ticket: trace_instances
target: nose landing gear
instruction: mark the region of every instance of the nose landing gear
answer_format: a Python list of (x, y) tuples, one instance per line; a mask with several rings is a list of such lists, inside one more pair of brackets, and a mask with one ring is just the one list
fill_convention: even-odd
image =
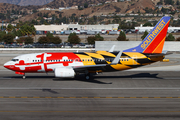
[(26, 79), (25, 73), (23, 76), (23, 79)]

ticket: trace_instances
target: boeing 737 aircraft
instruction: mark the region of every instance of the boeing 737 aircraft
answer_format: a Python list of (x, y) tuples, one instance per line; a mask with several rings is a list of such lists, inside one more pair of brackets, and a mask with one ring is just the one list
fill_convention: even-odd
[(158, 61), (162, 61), (163, 60), (166, 53), (162, 53), (163, 48), (168, 28), (170, 21), (170, 17), (168, 16), (164, 16), (157, 24), (141, 43), (141, 44), (136, 47), (121, 51), (117, 52), (109, 51), (84, 52), (80, 53), (66, 52), (51, 52), (37, 53), (21, 55), (14, 58), (10, 61), (4, 64), (4, 67), (8, 69), (13, 70), (17, 74), (23, 75), (23, 78), (25, 78), (25, 73), (39, 73), (46, 72), (44, 73), (53, 72), (55, 73), (55, 77), (66, 78), (72, 78), (79, 74), (84, 73), (86, 79), (90, 79), (90, 73), (108, 72), (125, 70), (133, 68), (135, 68), (153, 63)]

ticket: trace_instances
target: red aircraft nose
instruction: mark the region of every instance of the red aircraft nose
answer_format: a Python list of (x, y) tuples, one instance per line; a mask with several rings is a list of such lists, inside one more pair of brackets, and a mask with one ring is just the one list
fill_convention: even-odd
[(4, 67), (11, 70), (14, 68), (14, 65), (10, 64), (10, 62), (8, 62), (4, 64)]

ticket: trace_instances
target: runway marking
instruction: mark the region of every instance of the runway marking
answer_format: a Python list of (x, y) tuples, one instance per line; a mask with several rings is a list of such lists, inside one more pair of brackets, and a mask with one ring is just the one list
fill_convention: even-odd
[(84, 113), (82, 112), (87, 113), (99, 113), (97, 112), (101, 113), (99, 112), (104, 113), (180, 113), (180, 111), (0, 111), (0, 113), (26, 113), (24, 112), (29, 113)]
[(96, 97), (98, 96), (94, 97), (83, 97), (77, 96), (79, 97), (72, 97), (74, 96), (68, 97), (69, 96), (65, 97), (67, 96), (61, 97), (55, 96), (49, 97), (51, 96), (0, 96), (1, 99), (4, 98), (19, 99), (17, 98), (21, 99), (19, 98), (25, 98), (23, 99), (27, 98), (38, 99), (42, 98), (51, 99), (55, 98), (56, 99), (93, 99), (91, 98), (96, 99), (180, 99), (180, 97)]
[[(148, 87), (150, 88), (146, 87), (147, 88), (143, 87), (135, 88), (136, 87), (132, 88), (134, 87), (128, 88), (130, 87), (118, 88), (63, 88), (49, 87), (51, 88), (47, 88), (45, 89), (56, 90), (180, 90), (180, 87), (171, 87), (167, 88), (169, 87), (163, 88), (165, 87), (160, 88), (159, 86), (159, 88), (155, 87)], [(39, 87), (24, 87), (26, 88), (19, 86), (21, 87), (0, 87), (0, 90), (42, 90), (45, 88)]]

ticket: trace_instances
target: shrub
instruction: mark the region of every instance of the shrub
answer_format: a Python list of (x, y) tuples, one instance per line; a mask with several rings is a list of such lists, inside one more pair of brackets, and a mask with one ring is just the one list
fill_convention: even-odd
[(40, 44), (49, 43), (50, 43), (50, 39), (48, 37), (42, 36), (44, 37), (39, 37), (38, 41)]
[(76, 33), (71, 33), (68, 37), (68, 42), (70, 42), (70, 44), (76, 44), (80, 43), (81, 40), (80, 40), (79, 36), (76, 35)]
[(6, 44), (10, 44), (13, 43), (14, 36), (11, 34), (7, 34), (5, 35), (4, 35), (2, 39), (3, 39)]
[(59, 38), (61, 37), (56, 36), (58, 37), (49, 37), (51, 43), (58, 44), (59, 44), (63, 41)]
[(127, 41), (125, 32), (121, 31), (117, 39), (119, 41)]
[(96, 36), (95, 34), (96, 41), (103, 41), (105, 39), (101, 36), (99, 35), (101, 34), (97, 34)]
[(47, 32), (46, 37), (53, 37), (53, 34), (49, 32)]
[(32, 44), (34, 40), (32, 37), (25, 37), (25, 44)]
[(69, 38), (68, 42), (70, 42), (70, 44), (79, 44), (81, 40), (80, 39), (77, 35), (75, 36), (73, 36)]
[(95, 44), (95, 41), (103, 41), (105, 39), (101, 36), (99, 35), (101, 34), (98, 34), (94, 36), (89, 36), (87, 39), (88, 43), (91, 44)]
[(96, 39), (95, 36), (88, 36), (87, 40), (88, 44), (95, 44)]
[(180, 37), (179, 36), (176, 40), (176, 41), (180, 41)]

